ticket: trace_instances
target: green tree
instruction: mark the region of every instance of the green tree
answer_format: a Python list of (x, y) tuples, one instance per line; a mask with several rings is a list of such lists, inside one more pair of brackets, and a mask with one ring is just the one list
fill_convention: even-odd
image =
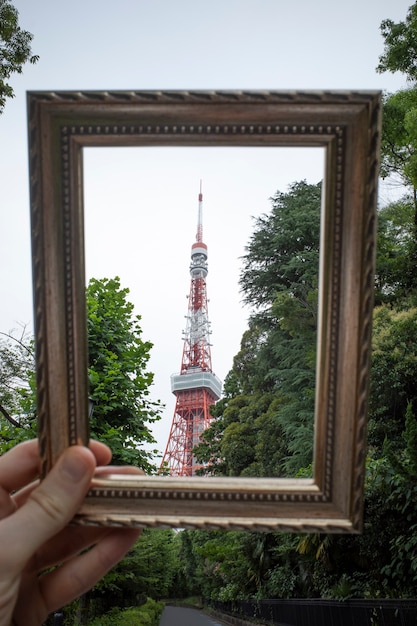
[(143, 449), (143, 445), (156, 443), (148, 426), (160, 418), (161, 402), (151, 400), (149, 389), (153, 381), (153, 374), (147, 370), (152, 344), (141, 339), (140, 316), (133, 316), (133, 306), (127, 299), (129, 289), (120, 287), (120, 281), (118, 277), (111, 279), (91, 279), (87, 288), (87, 305), (90, 393), (91, 397), (94, 402), (94, 411), (91, 420), (91, 430), (93, 436), (108, 444), (112, 449), (114, 462), (121, 464), (133, 464), (141, 467), (148, 472), (154, 471), (155, 467), (150, 463), (154, 453)]
[(0, 114), (2, 113), (7, 98), (14, 97), (14, 92), (12, 87), (8, 81), (14, 73), (22, 73), (24, 64), (28, 61), (32, 64), (36, 63), (40, 57), (31, 54), (31, 42), (34, 36), (29, 32), (21, 29), (18, 22), (18, 12), (9, 0), (0, 0)]
[(415, 593), (417, 571), (414, 564), (417, 557), (416, 481), (417, 477), (416, 436), (417, 430), (413, 407), (417, 402), (415, 384), (417, 373), (417, 308), (407, 307), (401, 299), (398, 310), (391, 304), (377, 307), (374, 316), (369, 413), (368, 455), (366, 466), (364, 525), (363, 535), (343, 537), (321, 535), (302, 537), (299, 547), (307, 561), (307, 570), (313, 592), (323, 597), (337, 598), (358, 597), (412, 597)]
[(183, 540), (187, 538), (190, 540), (194, 564), (193, 575), (198, 582), (201, 595), (207, 598), (223, 600), (242, 599), (250, 597), (257, 587), (248, 579), (248, 563), (243, 551), (243, 541), (245, 533), (231, 531), (227, 532), (219, 531), (185, 531), (186, 535)]
[(175, 575), (180, 566), (179, 561), (179, 543), (176, 539), (176, 532), (170, 529), (145, 529), (136, 543), (125, 558), (110, 571), (98, 584), (90, 594), (90, 600), (91, 610), (102, 613), (107, 611), (114, 606), (123, 607), (141, 605), (148, 596), (156, 600), (171, 597), (171, 591), (174, 585)]
[(282, 398), (276, 418), (283, 431), (286, 442), (287, 453), (284, 462), (285, 471), (293, 475), (302, 467), (308, 466), (312, 462), (317, 316), (321, 191), (321, 183), (312, 186), (301, 180), (289, 186), (287, 193), (277, 192), (272, 199), (272, 213), (258, 219), (244, 257), (240, 283), (246, 302), (254, 304), (255, 310), (252, 319), (267, 335), (260, 344), (256, 359), (257, 368), (264, 372), (264, 381)]
[(388, 306), (382, 306), (375, 309), (373, 329), (373, 344), (371, 374), (371, 385), (369, 409), (369, 445), (381, 453), (385, 438), (388, 437), (392, 445), (396, 446), (397, 452), (403, 448), (403, 440), (402, 433), (405, 427), (405, 416), (408, 403), (417, 401), (417, 394), (415, 382), (417, 378), (417, 308), (413, 307), (403, 310), (396, 310)]
[[(87, 289), (90, 394), (95, 404), (91, 424), (92, 435), (108, 444), (113, 452), (113, 462), (123, 464), (135, 464), (150, 472), (156, 469), (151, 463), (153, 452), (148, 445), (155, 443), (148, 425), (160, 418), (161, 404), (157, 401), (152, 401), (149, 390), (153, 380), (153, 374), (146, 370), (152, 343), (143, 341), (141, 337), (140, 318), (133, 315), (133, 305), (126, 300), (129, 290), (121, 288), (119, 278), (102, 280), (92, 279)], [(36, 436), (36, 401), (33, 340), (23, 332), (21, 337), (0, 333), (0, 440), (3, 451), (22, 440)], [(149, 450), (143, 449), (144, 443)]]
[(35, 407), (36, 403), (34, 365), (34, 353), (33, 342), (24, 329), (19, 335), (0, 333), (0, 445), (3, 452), (21, 441), (36, 436), (36, 414)]
[[(417, 229), (417, 158), (416, 154), (417, 146), (417, 98), (415, 88), (417, 77), (417, 2), (408, 8), (405, 21), (396, 23), (389, 19), (384, 20), (381, 24), (380, 28), (384, 41), (384, 52), (379, 59), (379, 63), (376, 68), (378, 72), (403, 72), (412, 87), (384, 96), (383, 111), (383, 127), (381, 149), (381, 174), (382, 178), (392, 175), (398, 175), (402, 183), (412, 188), (415, 208), (415, 215), (414, 222)], [(414, 237), (417, 239), (417, 230)]]
[(379, 209), (378, 216), (377, 259), (376, 265), (375, 288), (375, 305), (390, 304), (397, 306), (407, 306), (413, 303), (417, 285), (416, 260), (416, 244), (415, 207), (412, 198), (405, 196), (397, 201)]
[(388, 458), (395, 473), (391, 480), (388, 501), (398, 516), (395, 529), (390, 538), (390, 559), (383, 569), (383, 572), (386, 576), (385, 583), (391, 591), (392, 596), (400, 588), (404, 595), (414, 595), (417, 583), (417, 420), (413, 408), (413, 402), (408, 402), (405, 417), (405, 428), (403, 434), (405, 445), (401, 455), (387, 441), (388, 451)]
[(213, 425), (202, 434), (201, 442), (195, 449), (197, 455), (200, 459), (209, 464), (204, 472), (215, 475), (272, 477), (285, 475), (285, 467), (283, 463), (287, 450), (283, 430), (278, 418), (279, 409), (282, 402), (276, 394), (259, 392), (247, 395), (242, 394), (230, 399), (227, 403), (215, 407), (213, 411), (213, 417), (219, 416), (214, 421)]
[[(298, 548), (305, 560), (305, 573), (311, 582), (310, 593), (322, 597), (342, 599), (353, 598), (401, 598), (414, 597), (417, 580), (417, 526), (416, 507), (417, 503), (416, 470), (416, 422), (410, 403), (406, 410), (405, 427), (402, 446), (394, 439), (386, 441), (383, 453), (376, 458), (368, 457), (366, 466), (364, 521), (363, 533), (357, 536), (319, 535), (308, 535), (300, 539)], [(374, 455), (374, 450), (369, 451)]]
[(397, 23), (390, 19), (387, 19), (381, 22), (380, 30), (384, 40), (384, 51), (379, 59), (379, 63), (377, 67), (377, 72), (382, 73), (388, 71), (393, 73), (398, 72), (404, 73), (409, 81), (415, 82), (417, 79), (417, 3), (413, 3), (408, 10), (405, 21)]
[(298, 541), (297, 536), (278, 533), (256, 533), (237, 531), (185, 531), (180, 533), (182, 542), (187, 544), (187, 561), (193, 564), (189, 574), (200, 595), (208, 598), (225, 601), (242, 600), (253, 598), (272, 598), (305, 597), (309, 595), (310, 584), (308, 580), (307, 568), (304, 563), (305, 559), (296, 549)]
[(393, 94), (385, 95), (383, 101), (383, 122), (381, 146), (381, 167), (380, 174), (383, 179), (393, 176), (398, 178), (401, 183), (412, 190), (414, 204), (416, 205), (417, 171), (417, 91), (413, 88), (399, 91)]
[(304, 180), (290, 185), (286, 193), (278, 192), (271, 198), (272, 206), (271, 213), (257, 218), (243, 261), (240, 283), (245, 302), (255, 310), (264, 311), (270, 308), (278, 292), (291, 293), (298, 300), (300, 305), (315, 315), (308, 295), (311, 289), (317, 289), (318, 279), (319, 244), (321, 193), (321, 183), (311, 186)]
[(210, 463), (208, 472), (232, 475), (270, 476), (295, 475), (300, 468), (311, 465), (314, 439), (313, 428), (316, 348), (321, 185), (310, 185), (302, 181), (290, 185), (287, 193), (277, 192), (271, 200), (272, 208), (270, 213), (257, 219), (243, 261), (240, 283), (245, 300), (253, 309), (248, 328), (242, 338), (240, 351), (234, 358), (233, 367), (225, 382), (225, 396), (214, 409), (215, 422), (204, 434), (195, 454)]

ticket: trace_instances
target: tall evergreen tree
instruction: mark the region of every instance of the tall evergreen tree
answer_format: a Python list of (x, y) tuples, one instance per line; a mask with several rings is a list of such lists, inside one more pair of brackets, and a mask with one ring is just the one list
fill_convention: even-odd
[(243, 335), (240, 352), (236, 355), (225, 385), (226, 397), (215, 406), (213, 414), (217, 419), (211, 428), (203, 434), (202, 441), (195, 453), (211, 465), (207, 471), (232, 475), (270, 476), (295, 475), (300, 468), (312, 465), (316, 345), (321, 185), (310, 185), (302, 181), (290, 185), (287, 193), (277, 192), (271, 200), (272, 212), (257, 219), (243, 261), (240, 284), (246, 303), (253, 307), (248, 329)]
[(245, 302), (256, 311), (269, 310), (278, 293), (286, 293), (297, 299), (301, 306), (312, 312), (312, 304), (309, 300), (309, 294), (312, 289), (317, 289), (318, 281), (319, 242), (321, 194), (321, 184), (311, 185), (304, 180), (290, 185), (286, 193), (278, 191), (271, 199), (272, 207), (271, 213), (257, 218), (254, 229), (244, 255), (240, 283)]

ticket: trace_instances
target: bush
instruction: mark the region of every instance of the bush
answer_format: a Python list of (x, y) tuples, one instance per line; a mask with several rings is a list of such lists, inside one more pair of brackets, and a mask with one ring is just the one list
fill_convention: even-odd
[(158, 626), (164, 606), (162, 602), (157, 602), (149, 597), (146, 603), (139, 607), (131, 607), (126, 609), (114, 608), (109, 612), (97, 618), (90, 623), (90, 626)]

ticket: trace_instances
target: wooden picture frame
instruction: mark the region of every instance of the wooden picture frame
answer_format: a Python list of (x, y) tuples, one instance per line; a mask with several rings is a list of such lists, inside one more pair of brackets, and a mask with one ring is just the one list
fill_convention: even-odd
[(377, 182), (379, 155), (381, 99), (380, 92), (234, 92), (118, 91), (114, 92), (29, 92), (28, 106), (30, 181), (39, 440), (43, 471), (47, 472), (66, 446), (88, 442), (88, 402), (83, 215), (83, 148), (94, 146), (306, 146), (326, 149), (321, 231), (318, 345), (313, 479), (113, 476), (95, 479), (75, 522), (82, 524), (240, 529), (294, 532), (360, 532), (362, 522), (368, 385), (373, 294)]

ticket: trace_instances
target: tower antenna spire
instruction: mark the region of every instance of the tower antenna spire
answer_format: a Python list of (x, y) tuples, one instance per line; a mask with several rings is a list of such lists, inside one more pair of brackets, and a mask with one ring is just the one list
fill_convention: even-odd
[(202, 242), (203, 240), (203, 202), (202, 185), (202, 181), (200, 178), (200, 190), (198, 198), (198, 217), (197, 228), (196, 241), (198, 242)]
[(202, 238), (202, 183), (200, 180), (200, 192), (198, 198), (198, 216), (196, 241), (191, 248), (190, 274), (191, 278), (186, 328), (183, 332), (183, 348), (180, 373), (171, 376), (171, 389), (176, 398), (175, 409), (168, 441), (159, 472), (177, 476), (191, 476), (204, 466), (198, 464), (193, 452), (194, 447), (199, 443), (202, 432), (210, 426), (212, 419), (209, 409), (221, 396), (221, 382), (212, 371), (210, 344), (210, 325), (208, 317), (206, 277), (208, 273), (207, 258), (207, 247)]

